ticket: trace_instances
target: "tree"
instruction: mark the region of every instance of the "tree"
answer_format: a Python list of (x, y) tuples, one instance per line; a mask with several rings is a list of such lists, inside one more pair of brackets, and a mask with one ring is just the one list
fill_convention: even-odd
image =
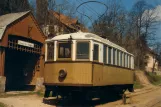
[(29, 4), (28, 0), (1, 0), (0, 3), (0, 15), (7, 14), (7, 13), (20, 12), (26, 11), (31, 9), (30, 5)]
[[(73, 13), (75, 12), (75, 8), (73, 4), (71, 4), (66, 0), (62, 3), (61, 4), (57, 4), (56, 1), (57, 0), (36, 0), (36, 17), (40, 25), (46, 25), (50, 23), (49, 20), (51, 20), (49, 13), (50, 10), (57, 11), (59, 13), (68, 14), (66, 15), (74, 17), (71, 15), (75, 15)], [(54, 21), (56, 21), (55, 19)]]
[(40, 26), (41, 26), (47, 23), (48, 11), (48, 0), (36, 0), (36, 17)]
[(54, 0), (48, 0), (48, 9), (51, 10), (55, 10), (56, 8), (56, 1)]
[[(102, 36), (103, 38), (107, 38), (112, 41), (118, 44), (122, 45), (122, 42), (123, 36), (125, 32), (126, 20), (127, 20), (126, 17), (126, 12), (124, 8), (121, 4), (121, 2), (119, 2), (116, 0), (109, 0), (106, 5), (108, 6), (108, 10), (103, 17), (95, 21), (93, 25), (94, 25), (94, 31), (93, 29), (94, 33), (95, 33)], [(103, 29), (105, 30), (102, 30)]]
[(137, 2), (136, 2), (133, 7), (131, 11), (130, 10), (129, 18), (130, 22), (128, 31), (129, 35), (133, 36), (132, 38), (134, 42), (133, 43), (134, 46), (132, 46), (133, 48), (133, 52), (135, 56), (135, 64), (137, 67), (138, 68), (143, 68), (144, 70), (144, 56), (146, 55), (148, 47), (148, 41), (153, 37), (154, 37), (156, 29), (154, 29), (157, 23), (158, 23), (157, 18), (157, 14), (155, 13), (155, 9), (144, 1), (145, 0), (141, 0)]

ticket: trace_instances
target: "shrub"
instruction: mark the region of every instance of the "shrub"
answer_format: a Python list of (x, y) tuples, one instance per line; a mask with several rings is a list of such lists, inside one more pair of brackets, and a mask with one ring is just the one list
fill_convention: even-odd
[(161, 84), (161, 76), (160, 75), (156, 75), (156, 73), (148, 72), (144, 71), (146, 72), (144, 72), (148, 79), (152, 84), (157, 85)]
[(0, 102), (0, 107), (6, 107), (6, 105)]

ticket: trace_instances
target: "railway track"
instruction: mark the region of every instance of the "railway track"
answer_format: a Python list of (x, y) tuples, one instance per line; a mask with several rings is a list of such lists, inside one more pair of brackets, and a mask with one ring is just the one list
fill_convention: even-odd
[(145, 105), (145, 107), (161, 107), (161, 97), (160, 96), (152, 100)]
[[(152, 105), (146, 106), (149, 107), (161, 107), (161, 97), (157, 97), (159, 98), (153, 100), (154, 103)], [(159, 86), (161, 87), (161, 83)], [(151, 103), (151, 102), (150, 101), (150, 103)]]
[[(152, 86), (154, 87), (149, 87), (145, 89), (137, 91), (133, 93), (126, 93), (126, 96), (129, 97), (137, 96), (143, 94), (145, 94), (151, 92), (155, 90), (161, 89), (161, 87), (156, 87)], [(161, 86), (161, 85), (160, 84), (160, 86)]]
[[(153, 92), (158, 91), (161, 89), (161, 85), (158, 86), (156, 87), (157, 86), (153, 86), (147, 87), (143, 89), (137, 91), (133, 93), (126, 93), (126, 98), (136, 97), (137, 96), (152, 92), (155, 91)], [(152, 98), (152, 100), (148, 100), (150, 101), (144, 105), (141, 106), (144, 107), (161, 107), (161, 96), (156, 97)]]
[(159, 101), (154, 104), (150, 106), (146, 106), (149, 107), (160, 107), (161, 105), (161, 100)]

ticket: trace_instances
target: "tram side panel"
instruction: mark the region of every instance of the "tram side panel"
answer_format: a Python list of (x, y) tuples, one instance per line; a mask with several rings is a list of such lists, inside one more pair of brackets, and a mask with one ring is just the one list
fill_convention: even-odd
[(102, 86), (103, 84), (103, 66), (100, 64), (93, 64), (93, 86)]
[(122, 68), (111, 66), (98, 64), (94, 64), (93, 67), (93, 86), (101, 86), (114, 85), (118, 85), (133, 84), (134, 82), (134, 72), (132, 70), (128, 69)]
[(133, 84), (134, 80), (133, 75), (133, 71), (129, 69), (122, 68), (110, 66), (104, 66), (103, 75), (104, 75), (103, 79), (104, 77), (103, 84), (106, 85), (113, 85), (111, 84), (116, 85), (120, 85), (129, 84)]
[[(59, 63), (61, 62), (57, 62), (53, 63), (46, 63), (45, 66), (45, 85), (49, 85), (66, 86), (91, 86), (92, 84), (92, 64), (90, 63), (81, 62), (77, 62), (73, 63), (67, 62)], [(60, 80), (59, 76), (61, 75), (59, 74), (60, 70), (65, 70), (67, 73), (66, 77), (65, 77)]]

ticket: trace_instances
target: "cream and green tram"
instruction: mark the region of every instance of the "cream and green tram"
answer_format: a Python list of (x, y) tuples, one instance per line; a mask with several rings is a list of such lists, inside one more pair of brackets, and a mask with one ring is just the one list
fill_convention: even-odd
[(73, 33), (60, 35), (46, 40), (45, 48), (46, 50), (45, 61), (44, 84), (46, 88), (45, 95), (43, 96), (48, 97), (50, 90), (57, 94), (66, 95), (73, 92), (81, 92), (85, 93), (92, 92), (103, 91), (100, 89), (105, 89), (105, 93), (108, 89), (110, 87), (118, 88), (118, 91), (122, 91), (128, 89), (129, 91), (133, 91), (134, 77), (134, 56), (126, 51), (125, 49), (113, 43), (106, 39), (101, 38), (97, 35), (91, 33), (87, 33), (77, 32), (78, 33)]

